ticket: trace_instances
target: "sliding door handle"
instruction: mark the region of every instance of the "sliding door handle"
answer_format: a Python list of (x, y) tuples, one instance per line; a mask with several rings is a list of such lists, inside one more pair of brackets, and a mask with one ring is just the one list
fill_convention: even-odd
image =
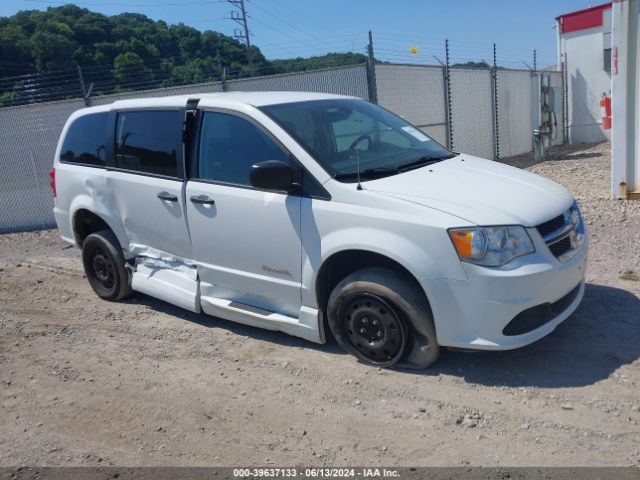
[(200, 195), (196, 196), (195, 195), (190, 197), (190, 201), (195, 204), (208, 205), (215, 205), (215, 201), (212, 199), (204, 195)]
[(174, 195), (164, 191), (157, 194), (158, 198), (165, 201), (176, 202), (178, 201), (178, 196)]

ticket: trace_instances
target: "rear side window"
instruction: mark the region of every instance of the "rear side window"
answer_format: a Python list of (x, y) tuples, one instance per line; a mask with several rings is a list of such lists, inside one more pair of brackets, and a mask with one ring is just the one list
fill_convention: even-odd
[(178, 153), (181, 146), (179, 134), (180, 122), (180, 111), (148, 111), (131, 111), (119, 112), (117, 118), (115, 154), (115, 167), (138, 172), (173, 177), (177, 177), (178, 171)]
[(282, 150), (261, 130), (253, 124), (246, 120), (237, 116), (221, 113), (205, 112), (200, 139), (198, 170), (198, 178), (245, 186), (250, 186), (250, 172), (252, 165), (258, 162), (269, 160), (279, 160), (289, 164), (288, 155)]
[(64, 162), (83, 164), (87, 165), (104, 166), (106, 158), (105, 145), (105, 140), (107, 136), (108, 111), (80, 116), (71, 124), (64, 139), (60, 155), (60, 160)]

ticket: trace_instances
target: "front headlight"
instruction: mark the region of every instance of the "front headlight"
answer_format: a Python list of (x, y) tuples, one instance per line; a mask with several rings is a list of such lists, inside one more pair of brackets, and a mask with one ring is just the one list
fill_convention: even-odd
[(482, 227), (450, 229), (448, 233), (461, 260), (484, 266), (495, 267), (504, 265), (518, 257), (533, 253), (535, 249), (529, 236), (525, 229), (520, 226), (496, 226), (492, 227)]

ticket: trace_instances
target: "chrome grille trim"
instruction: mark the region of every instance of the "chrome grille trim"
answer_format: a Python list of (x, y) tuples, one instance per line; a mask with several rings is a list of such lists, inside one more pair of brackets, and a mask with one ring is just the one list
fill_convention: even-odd
[(568, 236), (574, 230), (574, 226), (569, 219), (569, 223), (565, 223), (561, 228), (543, 237), (544, 240), (547, 245), (551, 245), (560, 241)]
[[(564, 224), (552, 232), (548, 232), (549, 224), (555, 226), (558, 222), (560, 215), (559, 215), (544, 223), (536, 227), (537, 230), (541, 235), (545, 243), (552, 253), (559, 261), (563, 262), (574, 256), (579, 250), (579, 244), (578, 240), (579, 236), (584, 234), (582, 219), (580, 216), (577, 226), (573, 224), (571, 216), (572, 209), (578, 210), (576, 203), (561, 215)], [(558, 246), (555, 248), (550, 248), (555, 245), (567, 239), (568, 246)]]

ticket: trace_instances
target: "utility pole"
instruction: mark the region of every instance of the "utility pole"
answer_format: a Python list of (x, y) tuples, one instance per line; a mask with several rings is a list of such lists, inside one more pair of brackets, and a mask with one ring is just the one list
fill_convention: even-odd
[(373, 45), (373, 40), (372, 33), (370, 30), (368, 34), (369, 42), (367, 48), (367, 55), (368, 59), (367, 64), (367, 81), (368, 85), (369, 99), (372, 103), (377, 104), (378, 102), (377, 91), (377, 87), (375, 73), (375, 61)]
[(234, 29), (234, 38), (245, 42), (247, 49), (247, 59), (249, 66), (253, 66), (251, 51), (250, 33), (247, 20), (248, 16), (245, 9), (244, 0), (228, 0), (226, 1), (240, 10), (232, 10), (231, 13), (230, 19), (240, 25), (241, 29)]

